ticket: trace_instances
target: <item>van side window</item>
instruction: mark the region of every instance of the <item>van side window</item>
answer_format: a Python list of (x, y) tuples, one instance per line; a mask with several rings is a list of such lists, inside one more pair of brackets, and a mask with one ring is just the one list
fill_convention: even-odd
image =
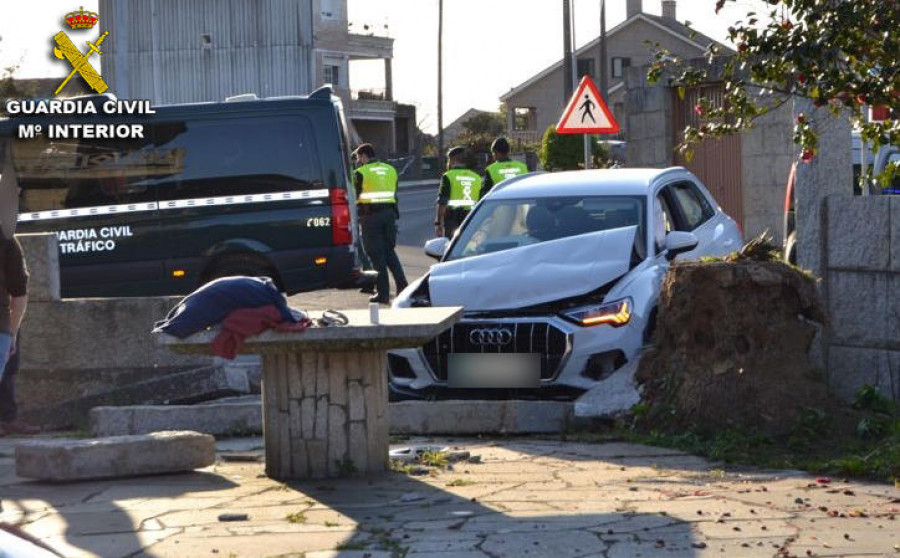
[(294, 191), (322, 187), (323, 177), (317, 160), (309, 121), (302, 117), (249, 117), (233, 119), (202, 120), (157, 124), (154, 133), (158, 147), (166, 153), (179, 153), (179, 166), (166, 176), (158, 178), (159, 200), (204, 198)]
[(691, 231), (697, 228), (714, 215), (714, 211), (708, 201), (697, 188), (693, 183), (685, 181), (674, 184), (669, 187), (685, 221), (680, 228), (682, 230)]
[(31, 212), (126, 204), (153, 201), (155, 193), (148, 188), (147, 179), (153, 175), (156, 159), (153, 146), (149, 139), (139, 140), (88, 140), (68, 139), (51, 141), (42, 136), (38, 138), (13, 142), (13, 160), (20, 187), (20, 212)]

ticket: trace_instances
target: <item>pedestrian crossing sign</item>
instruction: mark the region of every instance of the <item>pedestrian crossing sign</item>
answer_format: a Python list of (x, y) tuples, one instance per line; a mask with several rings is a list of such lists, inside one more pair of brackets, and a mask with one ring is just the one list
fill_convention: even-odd
[(562, 117), (557, 125), (557, 132), (563, 134), (579, 134), (619, 133), (620, 128), (603, 98), (590, 77), (586, 75), (582, 79), (577, 89), (565, 109)]

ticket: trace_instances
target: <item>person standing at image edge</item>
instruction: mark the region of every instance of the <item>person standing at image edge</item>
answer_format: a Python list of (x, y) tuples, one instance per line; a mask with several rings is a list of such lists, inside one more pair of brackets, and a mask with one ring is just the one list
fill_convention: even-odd
[(357, 198), (357, 207), (363, 248), (378, 275), (375, 294), (369, 301), (388, 305), (390, 298), (390, 286), (388, 271), (392, 274), (399, 294), (408, 284), (395, 249), (398, 229), (397, 222), (399, 215), (397, 201), (398, 173), (394, 167), (376, 159), (374, 149), (370, 144), (366, 143), (359, 146), (354, 153), (358, 166), (354, 174), (354, 182)]
[(507, 179), (529, 172), (525, 163), (509, 159), (510, 147), (508, 141), (503, 137), (496, 138), (491, 146), (491, 150), (494, 162), (487, 166), (485, 170), (483, 191), (482, 196), (487, 194), (492, 188)]
[(467, 215), (481, 198), (482, 194), (482, 179), (478, 174), (467, 168), (464, 162), (465, 154), (465, 148), (458, 146), (449, 150), (447, 154), (448, 162), (448, 170), (443, 174), (437, 200), (437, 207), (435, 225), (435, 234), (450, 239)]
[(15, 377), (18, 367), (18, 332), (27, 307), (27, 289), (28, 275), (21, 247), (15, 238), (8, 238), (0, 231), (0, 435), (31, 432), (28, 428), (16, 421)]

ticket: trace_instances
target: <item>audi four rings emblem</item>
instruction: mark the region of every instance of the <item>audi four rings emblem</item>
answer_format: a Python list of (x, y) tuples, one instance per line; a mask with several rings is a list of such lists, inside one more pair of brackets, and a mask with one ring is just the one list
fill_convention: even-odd
[(500, 329), (476, 329), (471, 331), (469, 335), (470, 342), (475, 345), (494, 345), (503, 346), (509, 344), (513, 339), (513, 333), (509, 329), (504, 328)]

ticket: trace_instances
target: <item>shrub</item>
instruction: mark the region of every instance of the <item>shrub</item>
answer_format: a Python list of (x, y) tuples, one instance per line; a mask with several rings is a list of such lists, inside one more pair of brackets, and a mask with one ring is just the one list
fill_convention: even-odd
[(539, 155), (541, 164), (546, 171), (576, 170), (583, 167), (584, 156), (583, 137), (579, 134), (558, 134), (555, 126), (549, 126), (543, 136)]

